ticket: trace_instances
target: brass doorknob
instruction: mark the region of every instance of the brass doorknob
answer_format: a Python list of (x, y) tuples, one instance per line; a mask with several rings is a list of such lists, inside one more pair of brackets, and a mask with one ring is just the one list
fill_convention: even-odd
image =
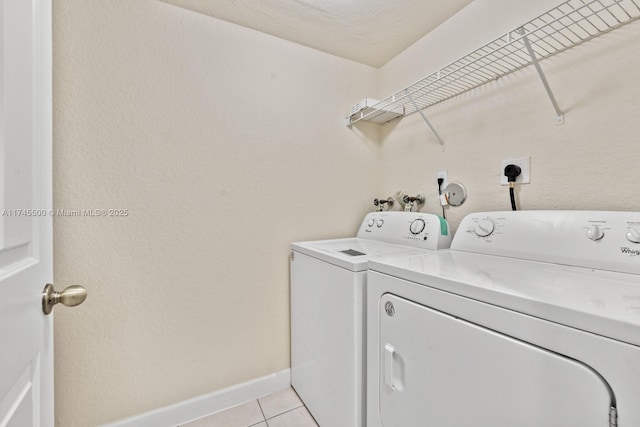
[(52, 284), (47, 284), (44, 289), (42, 295), (42, 306), (44, 314), (46, 315), (50, 314), (53, 309), (53, 306), (59, 303), (69, 307), (76, 306), (84, 302), (87, 296), (87, 291), (84, 287), (76, 285), (70, 286), (60, 292), (55, 291)]

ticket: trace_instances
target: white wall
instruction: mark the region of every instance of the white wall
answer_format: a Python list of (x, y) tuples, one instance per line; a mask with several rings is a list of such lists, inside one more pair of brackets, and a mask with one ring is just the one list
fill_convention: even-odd
[(522, 209), (640, 209), (636, 188), (640, 129), (637, 43), (640, 27), (635, 23), (542, 63), (566, 117), (566, 125), (555, 126), (553, 110), (533, 69), (523, 70), (426, 111), (448, 145), (444, 153), (417, 114), (384, 127), (359, 124), (349, 131), (341, 120), (347, 108), (364, 96), (390, 94), (554, 5), (555, 1), (478, 0), (381, 69), (374, 69), (152, 0), (54, 1), (54, 179), (56, 208), (126, 208), (131, 212), (127, 218), (56, 218), (55, 223), (55, 279), (59, 286), (75, 283), (88, 287), (90, 297), (80, 308), (56, 311), (56, 406), (58, 426), (94, 425), (133, 415), (284, 369), (289, 366), (288, 251), (289, 241), (343, 236), (353, 233), (374, 197), (387, 196), (398, 190), (427, 193), (430, 200), (423, 211), (440, 212), (435, 200), (435, 171), (446, 168), (451, 180), (466, 184), (470, 198), (464, 206), (447, 210), (454, 227), (468, 212), (510, 208), (506, 188), (498, 186), (500, 160), (513, 157), (532, 156), (532, 183), (517, 190)]
[(86, 303), (72, 310), (55, 311), (56, 426), (91, 426), (136, 414), (289, 368), (289, 305), (288, 260), (290, 241), (351, 235), (376, 195), (377, 144), (357, 130), (347, 130), (342, 119), (349, 106), (375, 85), (375, 69), (152, 0), (54, 1), (54, 99), (55, 105), (54, 154), (55, 208), (128, 208), (128, 218), (55, 218), (55, 280), (58, 285), (83, 284), (90, 291)]
[[(438, 213), (436, 174), (437, 170), (448, 170), (450, 180), (463, 183), (469, 192), (468, 201), (461, 207), (447, 209), (447, 216), (455, 228), (464, 215), (475, 211), (510, 210), (507, 187), (498, 186), (501, 160), (531, 156), (531, 184), (517, 188), (517, 198), (522, 209), (640, 210), (640, 198), (635, 184), (640, 178), (637, 161), (640, 156), (639, 85), (640, 58), (637, 47), (640, 36), (640, 25), (634, 23), (544, 61), (542, 65), (557, 99), (565, 114), (565, 125), (555, 125), (555, 112), (532, 66), (425, 111), (447, 146), (444, 153), (418, 114), (382, 127), (382, 194), (392, 194), (398, 190), (427, 193), (429, 200), (423, 211)], [(533, 2), (502, 0), (483, 0), (474, 2), (455, 16), (388, 63), (380, 71), (380, 95), (384, 97), (442, 67), (558, 4), (556, 0)]]

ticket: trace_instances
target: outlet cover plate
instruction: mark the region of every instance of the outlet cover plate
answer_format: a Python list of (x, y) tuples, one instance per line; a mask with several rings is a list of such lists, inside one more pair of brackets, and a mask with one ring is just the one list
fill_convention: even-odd
[(500, 171), (499, 170), (500, 178), (500, 185), (509, 185), (507, 178), (504, 174), (504, 168), (510, 164), (518, 165), (521, 169), (521, 173), (516, 179), (516, 184), (526, 184), (530, 183), (530, 157), (524, 157), (526, 158), (521, 158), (505, 160), (502, 161)]

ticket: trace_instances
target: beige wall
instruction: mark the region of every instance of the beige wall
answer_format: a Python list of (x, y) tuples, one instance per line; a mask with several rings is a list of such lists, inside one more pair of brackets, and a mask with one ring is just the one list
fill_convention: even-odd
[(544, 62), (544, 67), (566, 117), (566, 125), (555, 126), (551, 107), (533, 69), (526, 69), (426, 111), (448, 146), (443, 153), (417, 114), (388, 126), (358, 125), (352, 131), (343, 126), (342, 117), (348, 107), (364, 96), (387, 95), (497, 36), (557, 2), (477, 1), (378, 71), (374, 69), (151, 0), (55, 0), (54, 5), (54, 184), (56, 208), (125, 208), (131, 213), (125, 218), (56, 218), (55, 223), (55, 281), (61, 284), (78, 283), (89, 288), (89, 300), (80, 308), (56, 311), (56, 409), (58, 426), (94, 425), (147, 411), (289, 367), (288, 250), (289, 241), (344, 236), (353, 233), (374, 196), (388, 196), (398, 190), (427, 193), (430, 200), (423, 211), (440, 212), (434, 201), (436, 170), (447, 169), (451, 180), (465, 183), (470, 194), (466, 205), (447, 211), (454, 227), (467, 212), (510, 208), (506, 188), (498, 186), (500, 160), (513, 157), (532, 156), (532, 182), (517, 191), (523, 209), (640, 209), (637, 192), (640, 122), (637, 43), (640, 28), (636, 23)]
[(121, 208), (130, 210), (126, 218), (57, 218), (55, 222), (55, 281), (60, 284), (83, 284), (90, 293), (84, 306), (56, 312), (55, 370), (57, 426), (91, 426), (150, 410), (288, 368), (289, 364), (289, 319), (288, 250), (290, 241), (351, 235), (370, 206), (377, 184), (377, 144), (344, 126), (343, 117), (348, 107), (374, 86), (375, 69), (152, 0), (58, 0), (54, 2), (55, 106), (54, 154), (55, 208)]
[[(542, 65), (561, 108), (565, 111), (565, 125), (556, 126), (554, 110), (533, 67), (529, 67), (427, 110), (430, 120), (446, 144), (446, 150), (442, 149), (418, 114), (382, 127), (381, 163), (382, 183), (381, 193), (391, 194), (396, 191), (425, 192), (429, 201), (423, 211), (438, 213), (436, 174), (438, 170), (448, 170), (450, 180), (463, 183), (468, 191), (468, 201), (459, 208), (448, 208), (447, 215), (454, 228), (466, 214), (476, 211), (509, 210), (508, 188), (499, 185), (501, 160), (531, 156), (531, 183), (517, 188), (517, 198), (521, 209), (640, 210), (640, 200), (635, 182), (640, 181), (640, 169), (637, 165), (640, 154), (640, 100), (638, 41), (640, 37), (640, 25), (634, 23), (544, 61)], [(532, 1), (484, 0), (474, 2), (451, 19), (388, 63), (379, 71), (380, 91), (383, 97), (397, 91), (558, 4), (557, 0)]]

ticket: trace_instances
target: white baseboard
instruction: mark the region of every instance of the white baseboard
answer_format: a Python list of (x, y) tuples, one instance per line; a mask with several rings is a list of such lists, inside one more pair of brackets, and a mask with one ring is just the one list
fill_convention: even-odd
[(208, 394), (204, 395), (145, 413), (108, 424), (103, 425), (103, 427), (174, 427), (258, 398), (265, 395), (287, 388), (291, 385), (290, 368), (282, 371), (259, 378)]

